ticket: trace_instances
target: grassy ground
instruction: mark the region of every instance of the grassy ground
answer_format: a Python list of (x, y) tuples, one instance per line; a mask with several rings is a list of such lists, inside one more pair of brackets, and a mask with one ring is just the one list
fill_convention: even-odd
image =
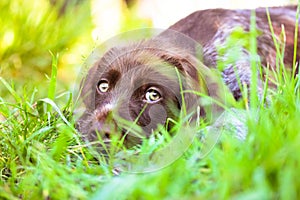
[[(106, 160), (99, 155), (95, 157), (94, 153), (80, 138), (74, 127), (72, 92), (57, 92), (57, 69), (58, 57), (52, 55), (52, 74), (43, 90), (33, 86), (25, 86), (17, 91), (14, 86), (5, 79), (0, 78), (0, 84), (7, 94), (6, 98), (0, 97), (0, 199), (299, 199), (300, 184), (299, 175), (300, 157), (298, 153), (300, 142), (300, 82), (297, 78), (278, 75), (278, 89), (271, 94), (269, 106), (263, 106), (258, 102), (252, 104), (252, 109), (246, 109), (248, 134), (245, 140), (241, 141), (229, 134), (223, 134), (219, 142), (211, 152), (203, 158), (199, 159), (199, 148), (203, 146), (200, 141), (195, 139), (187, 151), (173, 163), (157, 171), (146, 173), (133, 173), (125, 172), (119, 173), (114, 170), (114, 163), (122, 162), (120, 158), (111, 156)], [(149, 152), (147, 148), (141, 148), (142, 153)], [(155, 145), (157, 141), (149, 144)]]
[(1, 171), (0, 184), (0, 197), (4, 199), (88, 199), (92, 198), (97, 199), (222, 199), (226, 198), (235, 199), (297, 199), (300, 194), (299, 167), (300, 157), (297, 152), (300, 144), (300, 109), (299, 80), (295, 87), (294, 81), (288, 81), (273, 95), (270, 106), (258, 109), (249, 113), (247, 124), (249, 132), (244, 142), (228, 135), (223, 135), (220, 142), (209, 155), (199, 160), (199, 141), (195, 140), (186, 153), (175, 162), (161, 170), (149, 173), (135, 174), (124, 172), (117, 176), (114, 173), (113, 163), (119, 158), (113, 158), (106, 160), (93, 158), (90, 149), (86, 147), (74, 129), (72, 115), (72, 103), (60, 106), (55, 103), (61, 98), (66, 102), (73, 96), (67, 92), (53, 98), (54, 84), (48, 87), (49, 94), (47, 98), (41, 99), (35, 99), (35, 92), (25, 89), (22, 94), (18, 94), (6, 83), (4, 79), (0, 79), (1, 84), (4, 84), (14, 98), (15, 102), (10, 102), (0, 99), (0, 111), (1, 115), (0, 130), (0, 167)]

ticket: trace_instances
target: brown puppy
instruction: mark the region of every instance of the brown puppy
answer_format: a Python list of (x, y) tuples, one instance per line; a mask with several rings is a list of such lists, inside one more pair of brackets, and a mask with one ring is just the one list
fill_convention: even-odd
[[(200, 63), (212, 68), (216, 67), (218, 63), (223, 63), (222, 75), (223, 79), (237, 101), (241, 96), (241, 89), (238, 80), (249, 87), (251, 78), (250, 57), (248, 49), (245, 45), (228, 46), (227, 38), (236, 31), (238, 27), (242, 28), (243, 32), (246, 36), (250, 29), (251, 10), (235, 10), (214, 9), (198, 11), (181, 20), (159, 35), (152, 39), (126, 46), (113, 48), (103, 55), (97, 63), (90, 70), (83, 84), (82, 96), (87, 109), (78, 121), (78, 129), (87, 140), (96, 140), (98, 136), (109, 139), (112, 134), (120, 133), (126, 139), (130, 140), (142, 132), (147, 137), (160, 124), (164, 125), (171, 132), (174, 124), (169, 119), (178, 120), (182, 111), (190, 117), (197, 115), (204, 115), (206, 111), (202, 107), (197, 114), (196, 109), (202, 102), (198, 95), (188, 92), (181, 93), (185, 90), (203, 92), (209, 95), (215, 95), (216, 87), (208, 81), (205, 73), (209, 70)], [(276, 41), (280, 43), (285, 43), (284, 63), (289, 67), (293, 66), (294, 39), (296, 12), (296, 6), (269, 8)], [(257, 50), (263, 67), (269, 66), (276, 70), (276, 51), (265, 8), (255, 9), (256, 15), (256, 27), (258, 31), (257, 44)], [(222, 46), (226, 49), (238, 47), (240, 53), (238, 59), (230, 60), (226, 50), (222, 52)], [(202, 59), (198, 57), (199, 48), (196, 42), (202, 46)], [(281, 36), (283, 26), (285, 31), (285, 37)], [(299, 52), (295, 58), (299, 60)], [(128, 133), (134, 133), (131, 138)]]
[[(182, 94), (182, 90), (201, 91), (200, 85), (199, 85), (201, 78), (197, 68), (202, 65), (194, 57), (189, 55), (186, 50), (179, 49), (169, 44), (162, 44), (160, 39), (153, 39), (135, 44), (111, 49), (103, 56), (89, 72), (84, 82), (82, 92), (86, 109), (83, 115), (78, 122), (78, 127), (80, 131), (89, 141), (94, 140), (98, 137), (97, 132), (102, 137), (108, 139), (114, 134), (118, 132), (128, 140), (138, 139), (141, 135), (148, 137), (151, 132), (156, 129), (158, 124), (166, 125), (168, 119), (178, 120), (183, 107), (186, 113), (191, 113), (199, 103), (197, 96), (191, 93)], [(167, 128), (171, 131), (173, 123), (169, 121)], [(137, 126), (132, 126), (134, 121)], [(126, 134), (129, 129), (131, 134)]]

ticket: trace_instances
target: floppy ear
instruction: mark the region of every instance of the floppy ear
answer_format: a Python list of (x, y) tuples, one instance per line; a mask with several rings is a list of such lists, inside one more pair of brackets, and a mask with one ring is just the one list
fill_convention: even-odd
[(199, 74), (197, 69), (200, 67), (196, 66), (200, 64), (201, 63), (196, 61), (192, 56), (186, 55), (183, 57), (182, 55), (170, 54), (165, 54), (161, 56), (161, 58), (173, 66), (177, 67), (178, 70), (182, 72), (193, 80), (197, 82), (199, 81)]
[(222, 109), (211, 100), (211, 99), (219, 101), (219, 100), (224, 98), (219, 95), (222, 95), (223, 85), (221, 81), (222, 79), (217, 74), (207, 67), (198, 59), (193, 55), (189, 53), (181, 52), (177, 53), (165, 54), (161, 56), (162, 59), (174, 66), (181, 72), (183, 78), (186, 85), (183, 92), (184, 94), (184, 99), (187, 113), (192, 113), (192, 119), (195, 120), (199, 116), (207, 118), (207, 117), (211, 118), (215, 111), (216, 114)]
[[(183, 91), (184, 103), (185, 107), (180, 109), (185, 109), (188, 115), (192, 113), (193, 119), (198, 115), (205, 116), (205, 111), (200, 105), (200, 97), (195, 93), (202, 93), (206, 91), (205, 86), (205, 81), (202, 80), (201, 74), (199, 70), (200, 68), (200, 62), (196, 60), (193, 56), (189, 55), (185, 55), (181, 52), (180, 54), (176, 53), (164, 53), (161, 57), (164, 61), (177, 68), (180, 73), (180, 77), (182, 85)], [(200, 108), (200, 113), (196, 113), (198, 105)]]

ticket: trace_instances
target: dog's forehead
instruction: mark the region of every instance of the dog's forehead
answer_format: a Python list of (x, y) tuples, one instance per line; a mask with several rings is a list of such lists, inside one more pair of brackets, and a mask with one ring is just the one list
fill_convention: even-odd
[(119, 55), (116, 55), (115, 59), (107, 65), (103, 67), (105, 67), (103, 74), (108, 75), (120, 73), (123, 76), (138, 77), (138, 78), (142, 77), (147, 78), (151, 77), (154, 78), (157, 76), (161, 78), (161, 76), (175, 76), (175, 71), (174, 67), (161, 58), (154, 52), (147, 50), (140, 49), (136, 50), (129, 51)]

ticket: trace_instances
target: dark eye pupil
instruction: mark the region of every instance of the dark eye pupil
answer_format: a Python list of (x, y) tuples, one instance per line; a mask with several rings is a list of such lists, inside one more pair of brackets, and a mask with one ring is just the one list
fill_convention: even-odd
[(106, 84), (101, 84), (100, 87), (101, 90), (106, 90), (108, 87), (108, 85)]
[(109, 85), (107, 81), (103, 80), (99, 82), (98, 85), (98, 90), (103, 93), (103, 92), (107, 92), (108, 88), (109, 90)]
[(149, 97), (153, 97), (151, 98), (155, 100), (159, 95), (158, 94), (158, 92), (157, 94), (154, 90), (152, 93), (151, 91), (151, 96)]

